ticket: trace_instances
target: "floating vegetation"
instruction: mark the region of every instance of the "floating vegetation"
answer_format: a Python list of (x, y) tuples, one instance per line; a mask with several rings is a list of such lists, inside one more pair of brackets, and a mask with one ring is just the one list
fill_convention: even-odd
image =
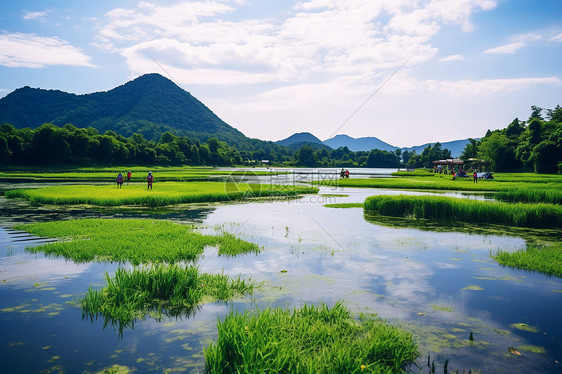
[(544, 354), (546, 353), (546, 349), (543, 347), (531, 345), (522, 345), (517, 348), (521, 351), (531, 352), (533, 353), (540, 354)]
[(465, 290), (480, 291), (485, 289), (477, 285), (472, 285), (462, 288), (462, 290)]
[(80, 302), (84, 317), (94, 320), (99, 316), (105, 317), (105, 324), (117, 325), (121, 334), (124, 327), (131, 326), (135, 320), (144, 320), (148, 315), (159, 320), (163, 315), (170, 316), (180, 316), (193, 314), (197, 306), (204, 300), (208, 302), (215, 300), (226, 300), (235, 296), (253, 292), (255, 285), (251, 280), (247, 281), (240, 278), (232, 278), (226, 275), (200, 273), (197, 267), (184, 267), (176, 265), (157, 265), (146, 268), (137, 268), (130, 270), (119, 268), (111, 278), (106, 272), (105, 279), (105, 287), (99, 290), (90, 288), (86, 295)]
[(364, 204), (362, 203), (335, 203), (333, 204), (326, 204), (323, 206), (330, 208), (363, 208)]
[(526, 204), (520, 203), (516, 204), (497, 202), (488, 202), (440, 196), (381, 195), (367, 198), (364, 205), (364, 211), (383, 215), (443, 220), (461, 221), (481, 224), (490, 223), (512, 226), (546, 228), (551, 227), (555, 228), (562, 227), (562, 206), (547, 204)]
[(128, 374), (134, 371), (127, 366), (119, 365), (116, 364), (110, 367), (106, 368), (105, 368), (95, 373), (96, 374)]
[(403, 368), (417, 358), (419, 353), (412, 340), (411, 334), (401, 330), (372, 315), (361, 315), (359, 320), (353, 319), (346, 308), (339, 303), (330, 308), (326, 306), (304, 306), (293, 311), (278, 309), (269, 309), (252, 314), (232, 312), (218, 323), (218, 341), (204, 350), (207, 373), (267, 372), (354, 373), (396, 373), (403, 372)]
[(259, 252), (259, 247), (255, 244), (244, 241), (229, 233), (225, 233), (219, 236), (203, 235), (195, 232), (188, 226), (161, 220), (117, 219), (86, 219), (80, 220), (42, 222), (14, 226), (19, 230), (23, 230), (37, 236), (55, 238), (64, 238), (65, 240), (26, 248), (32, 253), (45, 252), (46, 254), (60, 256), (78, 262), (105, 261), (124, 262), (129, 261), (134, 264), (163, 262), (170, 263), (195, 260), (204, 250), (205, 246), (219, 246), (219, 255), (233, 255), (249, 252)]
[(287, 197), (310, 193), (318, 193), (318, 188), (305, 186), (235, 183), (207, 182), (193, 182), (187, 183), (175, 182), (157, 183), (153, 190), (147, 191), (145, 184), (131, 184), (119, 189), (112, 185), (97, 186), (93, 185), (65, 185), (41, 188), (10, 190), (5, 192), (6, 198), (24, 198), (35, 204), (59, 204), (63, 205), (76, 204), (88, 204), (102, 206), (138, 205), (153, 207), (185, 203), (215, 202), (260, 197)]
[(451, 312), (453, 311), (452, 307), (446, 306), (436, 305), (432, 305), (432, 309), (439, 311), (447, 312)]
[(556, 243), (548, 243), (545, 245), (530, 245), (525, 249), (514, 252), (505, 252), (500, 250), (493, 255), (494, 259), (504, 266), (537, 271), (547, 274), (562, 277), (562, 242)]
[(513, 323), (515, 324), (510, 324), (510, 327), (514, 329), (517, 329), (523, 331), (535, 333), (538, 333), (539, 330), (535, 327), (524, 323)]

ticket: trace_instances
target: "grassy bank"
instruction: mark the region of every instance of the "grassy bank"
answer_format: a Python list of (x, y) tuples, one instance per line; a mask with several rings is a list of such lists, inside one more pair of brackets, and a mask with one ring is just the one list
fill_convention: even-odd
[[(554, 196), (560, 195), (556, 192), (562, 190), (562, 176), (556, 175), (540, 175), (528, 173), (514, 174), (503, 174), (499, 173), (493, 174), (497, 177), (492, 180), (480, 180), (475, 184), (471, 178), (458, 178), (453, 181), (451, 175), (444, 175), (428, 173), (397, 172), (392, 174), (399, 177), (391, 178), (349, 179), (325, 180), (315, 182), (315, 184), (342, 187), (373, 188), (419, 190), (458, 191), (478, 191), (487, 192), (531, 190), (530, 191), (540, 190), (551, 191)], [(527, 194), (533, 194), (532, 191)]]
[(124, 185), (121, 189), (114, 185), (97, 186), (91, 185), (69, 185), (39, 188), (35, 189), (22, 189), (5, 191), (6, 198), (24, 198), (35, 204), (88, 204), (100, 206), (138, 205), (153, 207), (184, 203), (212, 202), (244, 199), (250, 197), (285, 196), (294, 196), (299, 194), (319, 192), (317, 188), (302, 186), (285, 186), (239, 183), (201, 182), (182, 183), (178, 182), (168, 182), (164, 183), (154, 183), (153, 190), (148, 191), (145, 184), (138, 184)]
[(542, 228), (562, 228), (562, 206), (547, 204), (516, 204), (497, 202), (488, 202), (437, 196), (414, 196), (398, 195), (394, 196), (384, 195), (368, 197), (364, 205), (365, 212), (399, 217), (406, 216), (436, 220), (446, 220), (461, 221), (482, 224), (491, 223), (501, 225)]
[(96, 168), (92, 167), (86, 168), (64, 168), (56, 170), (49, 168), (42, 169), (32, 168), (20, 170), (9, 170), (0, 172), (0, 180), (7, 182), (11, 181), (30, 182), (87, 182), (112, 183), (120, 172), (125, 176), (127, 171), (132, 171), (132, 182), (144, 182), (147, 174), (149, 170), (153, 172), (157, 181), (161, 182), (168, 181), (216, 180), (218, 178), (224, 178), (230, 176), (234, 177), (247, 174), (264, 176), (282, 174), (285, 172), (276, 171), (230, 170), (219, 170), (215, 168), (207, 167), (157, 167), (137, 166), (133, 167), (123, 166), (113, 166), (115, 167)]
[(131, 325), (135, 320), (143, 320), (147, 315), (159, 319), (162, 315), (171, 316), (183, 316), (192, 314), (196, 306), (204, 301), (209, 302), (215, 300), (226, 300), (235, 296), (253, 292), (254, 284), (251, 280), (247, 281), (240, 278), (232, 278), (225, 275), (200, 273), (196, 267), (185, 267), (174, 265), (160, 265), (147, 268), (138, 268), (131, 270), (118, 269), (113, 277), (105, 274), (105, 287), (99, 290), (90, 288), (86, 295), (80, 302), (84, 317), (94, 319), (101, 315), (108, 321), (119, 324), (121, 328)]
[(172, 263), (183, 261), (194, 261), (204, 250), (205, 246), (219, 246), (219, 254), (226, 255), (235, 255), (241, 253), (259, 251), (259, 247), (255, 244), (244, 241), (228, 233), (218, 236), (203, 235), (195, 232), (189, 227), (167, 221), (163, 221), (132, 219), (86, 219), (84, 220), (56, 221), (25, 224), (15, 226), (15, 230), (22, 230), (41, 237), (62, 239), (64, 240), (37, 246), (27, 247), (28, 251), (35, 253), (43, 252), (50, 255), (59, 256), (78, 262), (125, 262), (129, 261), (134, 264), (163, 262)]
[(530, 245), (525, 249), (511, 253), (500, 251), (491, 256), (502, 265), (515, 268), (524, 269), (562, 277), (562, 243), (549, 243), (546, 245)]
[(530, 186), (523, 188), (504, 190), (497, 192), (494, 196), (495, 199), (500, 201), (511, 202), (540, 203), (538, 202), (562, 205), (562, 184), (551, 188), (535, 187)]
[(349, 311), (339, 303), (330, 309), (326, 306), (305, 306), (292, 312), (280, 309), (266, 310), (253, 314), (247, 312), (243, 314), (231, 313), (218, 323), (218, 341), (205, 349), (206, 370), (210, 373), (255, 373), (259, 372), (286, 373), (400, 373), (407, 364), (413, 362), (419, 354), (410, 334), (386, 323), (372, 315), (362, 315), (359, 321), (352, 318)]

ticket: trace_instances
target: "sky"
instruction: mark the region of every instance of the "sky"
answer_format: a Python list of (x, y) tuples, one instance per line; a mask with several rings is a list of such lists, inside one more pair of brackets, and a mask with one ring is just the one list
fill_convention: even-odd
[(309, 132), (323, 140), (342, 134), (357, 137), (374, 136), (397, 147), (407, 147), (431, 142), (483, 137), (487, 130), (504, 128), (515, 118), (528, 120), (532, 105), (551, 109), (562, 102), (562, 0), (262, 0), (118, 1), (17, 0), (0, 2), (0, 98), (23, 86), (60, 90), (77, 94), (106, 91), (147, 73), (160, 73), (201, 101), (223, 120), (249, 137), (276, 141), (298, 132)]

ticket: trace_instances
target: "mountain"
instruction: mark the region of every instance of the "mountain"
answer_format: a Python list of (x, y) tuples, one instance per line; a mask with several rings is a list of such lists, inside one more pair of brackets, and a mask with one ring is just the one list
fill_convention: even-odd
[(347, 135), (336, 135), (335, 137), (325, 140), (324, 143), (332, 148), (337, 149), (337, 148), (346, 146), (352, 151), (369, 151), (373, 149), (377, 149), (387, 151), (395, 151), (398, 147), (393, 146), (375, 137), (370, 137), (354, 138)]
[[(354, 138), (347, 135), (336, 135), (335, 137), (325, 140), (324, 143), (334, 149), (346, 146), (352, 151), (369, 151), (372, 149), (376, 149), (388, 151), (394, 151), (397, 149), (406, 150), (410, 152), (414, 151), (418, 154), (422, 153), (423, 149), (429, 145), (433, 145), (437, 142), (423, 144), (418, 146), (400, 148), (389, 144), (375, 137), (370, 137)], [(451, 151), (452, 157), (459, 157), (469, 140), (466, 139), (465, 139), (441, 143), (443, 149), (445, 148)]]
[(310, 143), (314, 143), (323, 145), (324, 143), (319, 139), (310, 133), (308, 132), (304, 132), (300, 133), (296, 133), (292, 135), (285, 139), (275, 142), (278, 144), (285, 146), (290, 146), (296, 144), (303, 143), (307, 144)]
[[(458, 140), (440, 143), (443, 149), (447, 149), (451, 151), (451, 155), (455, 158), (460, 156), (465, 147), (469, 143), (469, 139), (461, 139), (463, 140)], [(408, 150), (409, 152), (414, 151), (418, 154), (421, 154), (424, 148), (425, 148), (429, 145), (433, 146), (436, 142), (432, 143), (428, 143), (421, 145), (408, 148), (402, 148), (403, 151)], [(480, 139), (475, 139), (478, 140)]]
[(128, 137), (135, 132), (141, 133), (150, 139), (166, 131), (171, 131), (179, 135), (199, 135), (203, 137), (210, 134), (218, 134), (220, 138), (246, 138), (242, 133), (224, 122), (200, 101), (168, 79), (158, 74), (146, 74), (109, 91), (81, 95), (77, 95), (60, 91), (26, 87), (20, 88), (0, 99), (0, 123), (9, 123), (18, 128), (29, 127), (34, 128), (49, 122), (59, 126), (70, 123), (78, 127), (93, 127), (102, 132), (110, 130)]

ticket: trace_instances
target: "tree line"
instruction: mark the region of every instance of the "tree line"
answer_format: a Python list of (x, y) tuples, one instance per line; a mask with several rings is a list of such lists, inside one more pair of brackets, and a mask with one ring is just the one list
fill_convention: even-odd
[[(71, 165), (112, 164), (202, 165), (211, 166), (261, 165), (263, 160), (268, 160), (269, 165), (311, 167), (367, 167), (390, 168), (406, 167), (413, 168), (432, 168), (434, 160), (451, 158), (451, 152), (439, 143), (427, 146), (421, 154), (399, 149), (393, 152), (374, 149), (370, 151), (352, 151), (345, 147), (334, 149), (323, 147), (316, 149), (306, 144), (295, 150), (269, 142), (253, 142), (249, 139), (239, 144), (228, 144), (220, 135), (201, 138), (176, 135), (169, 131), (162, 133), (158, 140), (149, 140), (137, 132), (127, 137), (110, 130), (101, 134), (93, 127), (81, 128), (68, 124), (61, 127), (48, 123), (34, 129), (28, 128), (18, 129), (9, 124), (0, 124), (0, 165)], [(558, 104), (553, 110), (532, 106), (532, 114), (526, 122), (516, 118), (504, 129), (489, 131), (480, 140), (470, 139), (459, 158), (466, 160), (472, 158), (484, 160), (490, 164), (493, 171), (528, 171), (540, 173), (562, 173), (562, 109)]]
[(516, 117), (506, 128), (492, 131), (488, 130), (484, 137), (478, 141), (471, 139), (463, 151), (460, 157), (465, 160), (472, 158), (477, 158), (489, 161), (492, 170), (502, 172), (516, 172), (521, 171), (541, 173), (562, 173), (562, 108), (558, 105), (553, 109), (546, 109), (536, 106), (531, 107), (531, 115), (527, 121), (521, 121)]

